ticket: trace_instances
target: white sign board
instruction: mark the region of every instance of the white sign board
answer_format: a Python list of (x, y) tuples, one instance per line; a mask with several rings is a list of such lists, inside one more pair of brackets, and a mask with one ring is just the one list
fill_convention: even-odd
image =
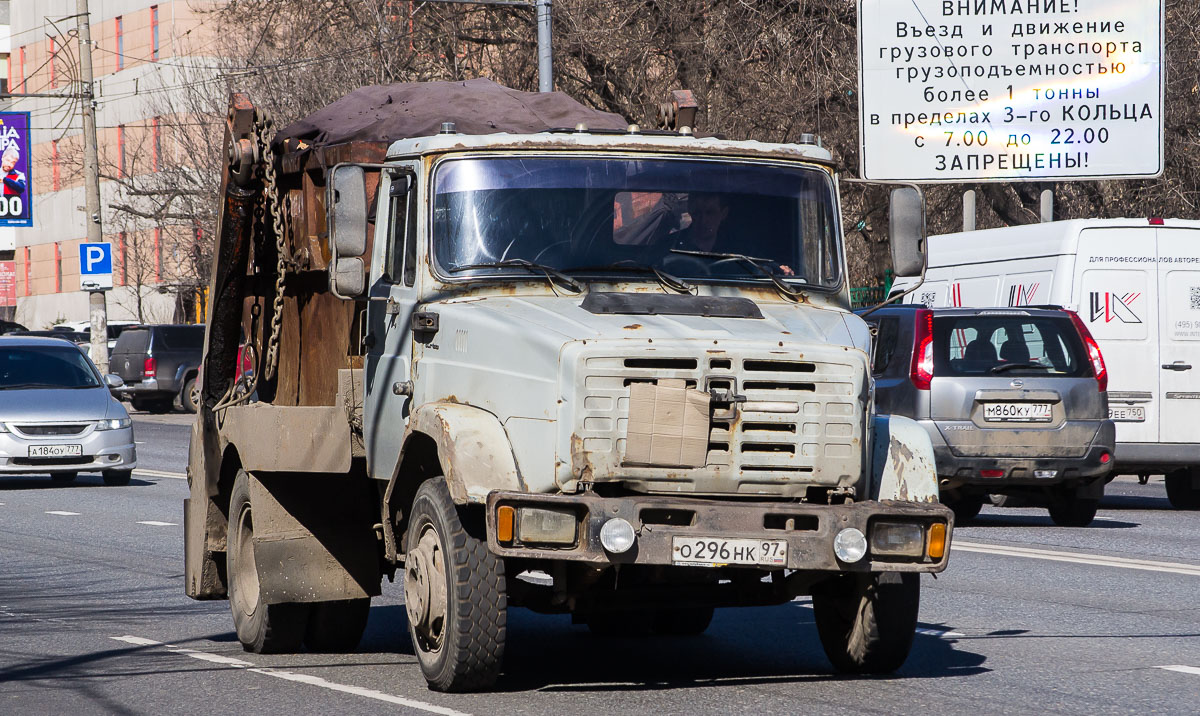
[(109, 289), (113, 288), (112, 271), (112, 244), (107, 242), (84, 242), (79, 245), (80, 275), (80, 289), (85, 290), (98, 290)]
[(1164, 0), (859, 0), (860, 176), (867, 179), (924, 182), (1024, 181), (1156, 177), (1163, 172)]

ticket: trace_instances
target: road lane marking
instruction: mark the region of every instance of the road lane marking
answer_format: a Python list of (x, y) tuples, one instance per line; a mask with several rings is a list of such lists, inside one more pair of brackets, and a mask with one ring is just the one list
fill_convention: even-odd
[(78, 516), (82, 513), (67, 511), (62, 511), (54, 510), (52, 511), (46, 511), (45, 514), (61, 516)]
[(1155, 667), (1155, 668), (1194, 675), (1200, 675), (1200, 667), (1196, 667), (1181, 665), (1167, 665)]
[(1100, 566), (1179, 574), (1191, 576), (1200, 576), (1200, 565), (1126, 558), (1084, 553), (1068, 552), (971, 542), (956, 540), (951, 545), (952, 550), (971, 552)]
[(178, 526), (177, 523), (166, 522), (160, 521), (149, 520), (147, 521), (140, 521), (136, 523), (139, 524), (151, 526)]
[(187, 479), (186, 473), (163, 471), (135, 468), (133, 471), (134, 474), (150, 477), (173, 479)]
[(173, 653), (201, 660), (293, 682), (306, 684), (338, 692), (359, 696), (444, 716), (470, 716), (463, 712), (366, 688), (332, 682), (320, 677), (266, 667), (259, 667), (251, 662), (155, 641), (139, 637), (128, 636), (109, 637), (114, 640), (139, 646), (152, 647), (162, 647)]
[(918, 627), (915, 631), (916, 634), (947, 638), (960, 637), (965, 637), (963, 633), (957, 631)]

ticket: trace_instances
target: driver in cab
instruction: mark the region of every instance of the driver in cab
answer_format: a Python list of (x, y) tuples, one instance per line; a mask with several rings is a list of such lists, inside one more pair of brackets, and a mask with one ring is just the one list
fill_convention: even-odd
[[(729, 223), (730, 206), (725, 195), (696, 192), (692, 192), (688, 194), (687, 207), (690, 223), (684, 228), (671, 235), (673, 250), (713, 253), (742, 253), (729, 231)], [(794, 275), (793, 269), (785, 265), (777, 265), (778, 272), (788, 276)]]

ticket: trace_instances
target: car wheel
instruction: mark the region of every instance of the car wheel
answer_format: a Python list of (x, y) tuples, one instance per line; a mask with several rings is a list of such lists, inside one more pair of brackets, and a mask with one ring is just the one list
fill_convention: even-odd
[(309, 651), (331, 653), (347, 653), (355, 650), (367, 625), (370, 607), (370, 598), (320, 602), (313, 604), (304, 641)]
[(1098, 508), (1099, 500), (1078, 498), (1071, 495), (1053, 497), (1049, 505), (1049, 513), (1052, 520), (1056, 525), (1066, 527), (1087, 527), (1094, 519)]
[(192, 377), (186, 381), (180, 395), (180, 403), (182, 408), (185, 413), (196, 413), (200, 402), (200, 388), (196, 378)]
[(981, 511), (984, 499), (983, 495), (974, 495), (968, 494), (955, 496), (943, 495), (941, 502), (953, 511), (956, 524), (964, 524), (976, 517)]
[(1169, 502), (1175, 508), (1181, 510), (1200, 510), (1200, 485), (1195, 484), (1194, 479), (1200, 476), (1200, 468), (1193, 467), (1169, 473), (1165, 477), (1166, 490)]
[(129, 485), (131, 480), (132, 470), (105, 470), (102, 474), (104, 484), (110, 486), (122, 486)]
[(74, 481), (77, 476), (78, 472), (59, 472), (55, 473), (51, 473), (51, 479), (56, 482), (68, 483)]
[(920, 575), (916, 573), (885, 572), (846, 574), (815, 586), (812, 597), (814, 615), (822, 647), (837, 671), (861, 674), (881, 674), (893, 672), (905, 662), (911, 648), (919, 611)]
[(297, 603), (265, 604), (262, 598), (253, 547), (253, 518), (250, 499), (250, 476), (243, 470), (238, 470), (231, 493), (227, 542), (228, 595), (236, 633), (245, 650), (254, 653), (285, 653), (298, 651), (304, 639), (309, 615), (309, 605)]
[(418, 489), (413, 502), (405, 543), (407, 547), (404, 574), (404, 598), (414, 651), (426, 681), (433, 690), (458, 692), (485, 689), (497, 681), (502, 663), (506, 632), (507, 603), (504, 562), (489, 551), (486, 543), (465, 528), (444, 479), (437, 477), (425, 481)]

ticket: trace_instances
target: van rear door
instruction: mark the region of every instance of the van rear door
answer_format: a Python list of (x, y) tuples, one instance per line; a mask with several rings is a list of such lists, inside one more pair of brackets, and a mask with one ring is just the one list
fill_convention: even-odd
[(1197, 250), (1199, 237), (1195, 230), (1161, 228), (1157, 230), (1159, 259), (1158, 263), (1159, 307), (1162, 318), (1161, 354), (1153, 365), (1147, 365), (1147, 369), (1157, 369), (1159, 376), (1161, 416), (1159, 441), (1166, 443), (1197, 442), (1195, 422), (1200, 405), (1200, 262), (1200, 254)]
[(1160, 376), (1168, 372), (1160, 369), (1158, 279), (1157, 272), (1158, 254), (1155, 228), (1140, 227), (1089, 228), (1081, 232), (1076, 266), (1077, 276), (1075, 298), (1080, 316), (1099, 345), (1109, 372), (1109, 414), (1116, 424), (1117, 443), (1150, 443), (1159, 442)]

